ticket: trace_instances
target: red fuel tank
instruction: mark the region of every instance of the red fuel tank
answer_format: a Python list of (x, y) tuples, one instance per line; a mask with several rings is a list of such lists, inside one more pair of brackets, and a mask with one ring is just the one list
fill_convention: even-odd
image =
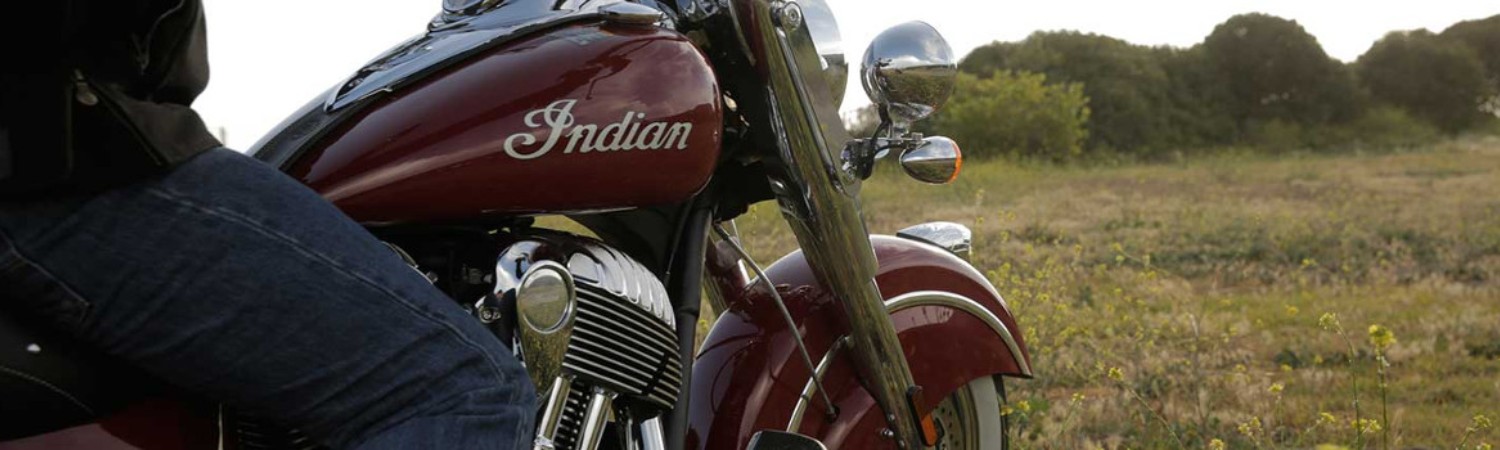
[(287, 171), (361, 222), (451, 221), (498, 214), (554, 213), (614, 209), (680, 202), (702, 189), (713, 172), (721, 150), (722, 114), (719, 89), (707, 58), (682, 35), (666, 29), (595, 22), (571, 25), (539, 32), (486, 51), (378, 99), (293, 161)]

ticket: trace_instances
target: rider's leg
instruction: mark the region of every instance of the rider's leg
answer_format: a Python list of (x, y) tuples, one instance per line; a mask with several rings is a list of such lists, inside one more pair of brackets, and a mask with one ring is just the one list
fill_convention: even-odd
[(26, 202), (0, 202), (0, 253), (0, 281), (10, 287), (0, 300), (19, 304), (90, 343), (181, 387), (216, 398), (251, 414), (283, 419), (338, 448), (529, 448), (535, 399), (529, 379), (508, 351), (476, 321), (360, 227), (314, 193), (279, 172), (239, 154), (223, 149), (204, 154), (166, 175), (97, 195)]

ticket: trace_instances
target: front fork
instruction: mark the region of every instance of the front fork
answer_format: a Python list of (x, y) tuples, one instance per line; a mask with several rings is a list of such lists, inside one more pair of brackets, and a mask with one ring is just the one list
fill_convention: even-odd
[(832, 93), (820, 71), (820, 58), (807, 28), (784, 20), (773, 3), (765, 0), (750, 0), (743, 3), (747, 10), (730, 9), (737, 14), (750, 14), (737, 18), (752, 41), (762, 43), (767, 82), (764, 99), (775, 127), (778, 170), (773, 170), (772, 187), (787, 219), (818, 280), (840, 299), (850, 327), (849, 344), (861, 379), (883, 411), (892, 435), (900, 448), (921, 448), (926, 440), (920, 431), (914, 402), (920, 394), (875, 280), (878, 264), (859, 205), (860, 179), (847, 171), (832, 149), (850, 140), (833, 106)]
[[(849, 344), (861, 380), (881, 407), (900, 448), (920, 448), (926, 439), (920, 434), (914, 401), (920, 394), (875, 280), (878, 264), (861, 211), (859, 201), (860, 179), (844, 171), (836, 158), (825, 150), (829, 139), (843, 133), (824, 136), (829, 129), (818, 123), (837, 123), (837, 117), (805, 106), (833, 103), (826, 99), (813, 99), (827, 89), (809, 89), (803, 77), (789, 76), (798, 72), (798, 64), (816, 67), (816, 61), (798, 61), (792, 48), (806, 33), (783, 34), (772, 28), (765, 42), (773, 43), (771, 53), (782, 53), (767, 60), (771, 66), (787, 65), (773, 72), (768, 104), (784, 126), (778, 140), (783, 166), (773, 187), (785, 217), (816, 276), (841, 302), (850, 326)], [(789, 75), (780, 79), (777, 74)]]
[(798, 240), (816, 276), (841, 302), (849, 324), (849, 350), (854, 359), (860, 378), (884, 412), (900, 448), (920, 448), (927, 439), (920, 433), (916, 405), (921, 403), (921, 388), (916, 385), (910, 367), (875, 280), (877, 261), (862, 219), (859, 215), (857, 201), (846, 198), (843, 210), (851, 214), (846, 216), (805, 219), (789, 217)]
[(571, 430), (575, 440), (571, 448), (586, 449), (596, 449), (600, 446), (608, 420), (612, 414), (619, 431), (619, 448), (626, 450), (663, 450), (667, 448), (660, 417), (639, 421), (626, 410), (614, 408), (615, 393), (603, 388), (596, 387), (580, 396), (574, 396), (571, 376), (560, 376), (553, 383), (545, 399), (532, 450), (554, 450), (560, 446), (561, 420), (567, 409), (570, 397), (578, 397), (574, 400), (583, 403), (582, 418), (578, 430)]
[(839, 298), (849, 321), (851, 351), (863, 383), (885, 413), (890, 433), (900, 448), (920, 448), (927, 439), (920, 432), (913, 402), (920, 394), (875, 280), (878, 264), (859, 206), (860, 178), (849, 172), (838, 152), (850, 138), (839, 117), (833, 91), (822, 69), (823, 61), (797, 3), (778, 0), (733, 0), (726, 2), (736, 38), (761, 79), (756, 89), (745, 92), (751, 104), (764, 105), (766, 138), (760, 141), (776, 154), (769, 158), (772, 188), (818, 280)]

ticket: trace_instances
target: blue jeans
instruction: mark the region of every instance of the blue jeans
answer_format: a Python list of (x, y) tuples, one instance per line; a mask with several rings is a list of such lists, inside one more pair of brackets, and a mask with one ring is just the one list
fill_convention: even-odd
[(181, 388), (215, 398), (250, 414), (281, 419), (337, 448), (380, 449), (502, 449), (530, 447), (536, 396), (527, 375), (510, 353), (489, 331), (363, 229), (313, 192), (268, 166), (229, 150), (219, 149), (199, 156), (165, 175), (96, 195), (0, 204), (0, 285), (24, 290), (20, 307), (87, 342)]

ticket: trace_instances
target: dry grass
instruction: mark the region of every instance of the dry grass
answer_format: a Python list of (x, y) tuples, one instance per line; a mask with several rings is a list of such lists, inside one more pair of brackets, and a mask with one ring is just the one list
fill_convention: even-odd
[[(948, 220), (969, 224), (976, 233), (976, 265), (985, 270), (1013, 307), (1032, 347), (1038, 379), (1011, 382), (1009, 408), (1017, 448), (1308, 448), (1324, 443), (1373, 448), (1471, 448), (1500, 438), (1474, 417), (1500, 413), (1500, 138), (1454, 141), (1419, 152), (1370, 156), (1268, 158), (1226, 156), (1174, 164), (1102, 168), (1019, 166), (998, 162), (971, 165), (954, 187), (922, 187), (886, 167), (865, 188), (871, 231), (889, 233), (917, 221)], [(738, 224), (758, 260), (771, 261), (795, 246), (774, 205), (760, 204)], [(1374, 323), (1391, 329), (1397, 341), (1382, 349), (1366, 335)], [(1335, 314), (1344, 334), (1318, 326), (1323, 315)], [(1385, 389), (1381, 389), (1381, 361), (1388, 362)], [(1364, 433), (1356, 428), (1356, 402)]]

